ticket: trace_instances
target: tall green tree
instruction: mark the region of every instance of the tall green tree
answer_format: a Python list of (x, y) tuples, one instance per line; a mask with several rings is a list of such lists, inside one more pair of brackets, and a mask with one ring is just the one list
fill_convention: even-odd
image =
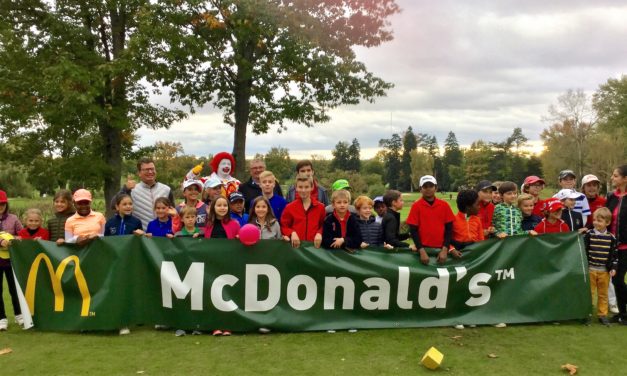
[(379, 146), (385, 148), (385, 155), (384, 159), (385, 171), (384, 182), (392, 189), (398, 189), (399, 185), (399, 178), (401, 170), (401, 161), (402, 139), (396, 132), (390, 139), (381, 139), (379, 142)]
[(264, 159), (266, 164), (266, 169), (273, 172), (276, 178), (282, 181), (288, 180), (293, 173), (292, 163), (288, 149), (280, 146), (276, 147), (271, 147), (269, 151), (266, 154)]
[(412, 152), (417, 150), (418, 142), (411, 126), (405, 131), (403, 138), (403, 150), (401, 158), (401, 175), (399, 179), (399, 188), (403, 191), (413, 191), (412, 166)]
[[(445, 190), (455, 190), (460, 185), (464, 183), (459, 169), (462, 165), (463, 161), (463, 154), (458, 141), (454, 132), (450, 131), (449, 132), (444, 142), (444, 153), (442, 159), (442, 163), (444, 171), (443, 176), (444, 178), (440, 186)], [(452, 175), (452, 170), (456, 171)]]
[(341, 170), (345, 171), (349, 170), (350, 160), (349, 144), (344, 141), (339, 141), (332, 152), (333, 158), (331, 162), (331, 166), (330, 166), (332, 170)]
[(599, 88), (593, 95), (593, 107), (596, 112), (598, 117), (599, 125), (604, 129), (627, 129), (627, 75), (622, 75), (620, 79), (612, 78), (608, 79), (606, 83), (602, 84)]
[(360, 157), (361, 147), (357, 138), (354, 138), (351, 143), (348, 149), (349, 155), (347, 170), (350, 171), (360, 172), (361, 168), (361, 162)]
[(28, 137), (37, 141), (34, 149), (47, 150), (63, 158), (73, 159), (76, 164), (62, 173), (88, 173), (92, 171), (104, 177), (104, 190), (107, 201), (120, 189), (122, 157), (133, 145), (135, 131), (142, 126), (153, 128), (167, 127), (184, 116), (183, 112), (150, 103), (148, 90), (144, 84), (158, 84), (152, 77), (162, 71), (171, 59), (160, 55), (156, 64), (138, 64), (135, 58), (139, 55), (148, 62), (154, 59), (149, 50), (139, 50), (135, 44), (145, 27), (138, 18), (151, 4), (146, 0), (113, 1), (84, 1), (76, 0), (54, 1), (32, 0), (17, 1), (0, 0), (0, 56), (3, 66), (0, 72), (0, 131), (9, 137)]
[[(250, 127), (255, 134), (267, 133), (272, 126), (285, 131), (290, 123), (300, 123), (310, 127), (330, 120), (329, 110), (341, 105), (370, 101), (385, 94), (392, 85), (375, 76), (356, 58), (354, 47), (374, 47), (392, 39), (389, 17), (400, 11), (394, 0), (327, 0), (305, 1), (261, 0), (231, 0), (209, 1), (190, 0), (162, 2), (147, 18), (147, 22), (157, 26), (154, 34), (144, 42), (165, 59), (175, 53), (180, 60), (176, 65), (175, 77), (164, 76), (164, 83), (172, 86), (172, 98), (190, 106), (200, 106), (209, 103), (223, 111), (225, 123), (234, 128), (233, 154), (237, 163), (236, 176), (243, 176), (247, 134)], [(169, 27), (167, 31), (162, 30), (162, 25)]]

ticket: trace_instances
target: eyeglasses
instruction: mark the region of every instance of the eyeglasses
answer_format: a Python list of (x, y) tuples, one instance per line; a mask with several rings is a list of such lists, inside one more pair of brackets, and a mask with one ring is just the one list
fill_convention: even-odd
[(155, 172), (155, 168), (143, 168), (139, 171), (144, 172)]

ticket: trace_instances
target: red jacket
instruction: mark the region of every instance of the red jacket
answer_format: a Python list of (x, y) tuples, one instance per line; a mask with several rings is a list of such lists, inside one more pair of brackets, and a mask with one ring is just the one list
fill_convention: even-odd
[[(596, 198), (587, 198), (589, 203), (590, 209), (591, 214), (595, 214), (593, 213), (598, 209), (602, 207), (605, 207), (607, 201), (605, 197), (601, 196), (597, 196)], [(587, 220), (586, 227), (591, 228), (593, 227), (592, 220), (593, 222), (593, 215), (588, 215)]]
[(326, 214), (324, 204), (312, 198), (310, 207), (305, 211), (301, 198), (297, 198), (286, 206), (281, 216), (281, 228), (282, 234), (289, 237), (295, 231), (301, 241), (313, 241), (316, 234), (322, 234), (323, 223)]
[(552, 224), (545, 218), (533, 229), (539, 234), (552, 233), (570, 232), (570, 228), (568, 226), (564, 221), (560, 219)]
[(41, 238), (41, 240), (50, 240), (49, 232), (45, 229), (43, 227), (39, 227), (39, 228), (35, 234), (31, 236), (27, 228), (24, 228), (17, 233), (17, 237), (18, 236), (22, 239), (30, 239)]

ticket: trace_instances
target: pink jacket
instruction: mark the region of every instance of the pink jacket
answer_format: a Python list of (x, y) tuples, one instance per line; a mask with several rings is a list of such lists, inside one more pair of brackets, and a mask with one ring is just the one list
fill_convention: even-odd
[[(238, 221), (232, 219), (226, 223), (222, 222), (225, 231), (228, 239), (235, 239), (238, 234), (240, 229), (240, 225)], [(213, 223), (207, 223), (204, 236), (206, 238), (211, 238), (211, 234), (213, 229)]]

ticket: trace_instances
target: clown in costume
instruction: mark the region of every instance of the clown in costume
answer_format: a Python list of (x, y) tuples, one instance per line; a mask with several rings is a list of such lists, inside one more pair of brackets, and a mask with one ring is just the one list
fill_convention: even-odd
[(203, 183), (212, 178), (218, 178), (222, 183), (222, 197), (228, 197), (232, 193), (238, 190), (240, 184), (239, 180), (230, 175), (235, 168), (235, 162), (233, 157), (230, 153), (224, 152), (220, 152), (214, 156), (210, 164), (213, 172), (210, 176), (202, 178), (199, 177), (203, 167), (202, 163), (196, 166), (189, 171), (185, 178), (186, 180), (193, 179), (201, 180)]

